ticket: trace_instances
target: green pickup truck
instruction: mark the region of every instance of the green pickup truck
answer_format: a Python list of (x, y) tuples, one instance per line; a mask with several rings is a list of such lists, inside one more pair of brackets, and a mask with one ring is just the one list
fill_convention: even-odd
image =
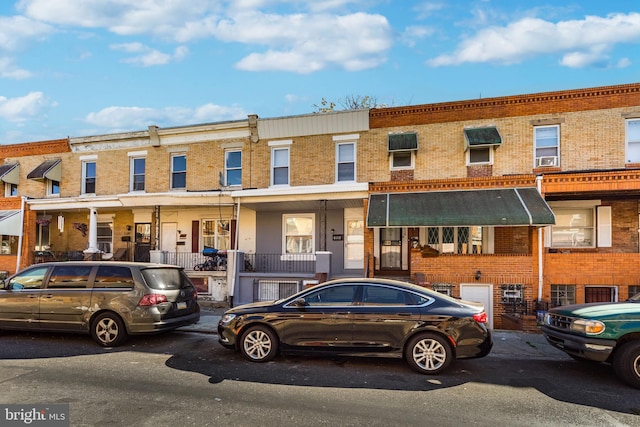
[(574, 359), (598, 362), (611, 362), (618, 377), (632, 387), (640, 388), (640, 293), (625, 302), (611, 303), (596, 303), (561, 306), (550, 309), (543, 319), (542, 332), (549, 343), (555, 347), (565, 352)]

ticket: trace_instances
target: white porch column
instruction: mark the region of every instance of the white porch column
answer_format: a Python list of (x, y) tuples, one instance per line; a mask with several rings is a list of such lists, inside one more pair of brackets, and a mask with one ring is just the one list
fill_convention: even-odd
[(96, 253), (100, 252), (97, 241), (97, 216), (98, 216), (96, 208), (90, 208), (89, 221), (89, 228), (88, 233), (89, 235), (88, 248), (83, 252), (88, 253)]

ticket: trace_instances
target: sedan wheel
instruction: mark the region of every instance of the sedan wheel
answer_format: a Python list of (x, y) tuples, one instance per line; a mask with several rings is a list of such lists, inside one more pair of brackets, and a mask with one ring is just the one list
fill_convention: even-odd
[(425, 374), (437, 374), (441, 372), (449, 366), (453, 358), (453, 354), (450, 346), (444, 338), (435, 334), (420, 334), (411, 339), (406, 348), (405, 353), (405, 358), (410, 367), (416, 371)]
[(107, 347), (114, 347), (123, 343), (127, 337), (127, 333), (123, 323), (119, 316), (112, 313), (104, 313), (100, 315), (93, 321), (91, 331), (92, 336), (95, 341), (102, 346)]
[(241, 344), (241, 351), (244, 357), (253, 362), (266, 362), (272, 360), (278, 352), (278, 337), (269, 328), (262, 326), (256, 326), (247, 330), (242, 336), (240, 344)]

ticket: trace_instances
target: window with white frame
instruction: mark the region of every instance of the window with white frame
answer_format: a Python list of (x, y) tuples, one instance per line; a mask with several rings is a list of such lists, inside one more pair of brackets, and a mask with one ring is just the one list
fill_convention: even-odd
[(596, 230), (595, 223), (595, 209), (592, 207), (559, 208), (555, 207), (553, 209), (556, 221), (555, 225), (551, 226), (550, 240), (549, 246), (557, 248), (576, 247), (595, 247), (595, 235)]
[(186, 189), (186, 172), (187, 168), (186, 159), (186, 155), (182, 153), (183, 154), (173, 154), (171, 157), (171, 189)]
[(203, 219), (202, 222), (202, 241), (203, 247), (209, 247), (221, 250), (228, 250), (230, 247), (230, 220)]
[(390, 159), (390, 168), (395, 170), (400, 169), (414, 169), (414, 151), (398, 151), (391, 153)]
[(108, 253), (112, 253), (113, 241), (113, 222), (97, 222), (97, 240), (98, 248), (101, 252)]
[(288, 254), (310, 254), (314, 253), (315, 243), (315, 237), (314, 214), (285, 214), (283, 217), (283, 253)]
[(35, 251), (45, 251), (50, 249), (50, 218), (42, 216), (44, 217), (38, 217), (36, 221), (36, 240)]
[(630, 119), (626, 121), (626, 158), (627, 162), (634, 162), (632, 163), (640, 162), (640, 119)]
[(59, 196), (60, 194), (60, 183), (59, 181), (47, 179), (46, 182), (47, 190), (47, 196)]
[(96, 161), (84, 161), (82, 164), (82, 194), (95, 194), (96, 190)]
[(18, 196), (18, 186), (17, 184), (9, 183), (5, 183), (5, 197), (14, 197)]
[(241, 186), (242, 182), (242, 150), (229, 150), (225, 152), (225, 174), (224, 172), (225, 179), (224, 186)]
[(418, 149), (417, 134), (414, 132), (407, 132), (409, 133), (388, 134), (388, 150), (390, 154), (390, 167), (392, 170), (405, 169), (413, 169), (415, 161), (415, 153)]
[(490, 234), (487, 227), (474, 226), (470, 227), (426, 227), (426, 241), (429, 246), (441, 253), (462, 254), (475, 254), (490, 253), (491, 251), (488, 239)]
[(271, 154), (271, 185), (289, 185), (289, 147), (273, 147)]
[(146, 157), (130, 157), (130, 191), (144, 191), (145, 189)]
[(355, 171), (355, 143), (338, 143), (336, 146), (336, 182), (352, 182), (356, 180)]
[(542, 167), (559, 166), (560, 162), (560, 151), (559, 147), (560, 141), (560, 125), (551, 125), (549, 126), (538, 126), (534, 127), (534, 158), (535, 162), (534, 167)]
[(486, 164), (493, 164), (493, 147), (479, 147), (477, 148), (470, 148), (467, 152), (467, 165)]
[(575, 285), (565, 285), (551, 284), (551, 303), (552, 307), (561, 306), (572, 304), (575, 304)]

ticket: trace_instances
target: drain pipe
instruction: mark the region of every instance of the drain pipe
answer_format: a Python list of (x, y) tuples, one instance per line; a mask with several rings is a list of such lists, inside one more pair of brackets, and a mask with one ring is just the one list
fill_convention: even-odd
[(16, 273), (20, 271), (21, 264), (22, 248), (24, 229), (24, 218), (26, 197), (22, 196), (21, 204), (20, 221), (21, 226), (19, 235), (18, 244), (18, 250), (16, 264)]
[[(543, 227), (539, 227), (538, 230), (538, 301), (542, 301), (543, 285), (543, 251), (544, 247), (543, 234)], [(542, 180), (542, 175), (538, 175), (536, 178), (536, 186), (539, 193), (541, 194)]]

